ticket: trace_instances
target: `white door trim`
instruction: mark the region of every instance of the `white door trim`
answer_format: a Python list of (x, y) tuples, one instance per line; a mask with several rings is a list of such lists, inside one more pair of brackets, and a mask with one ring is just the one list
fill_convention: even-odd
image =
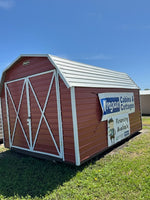
[(23, 150), (35, 153), (46, 155), (53, 157), (60, 158), (60, 156), (58, 155), (53, 154), (40, 151), (34, 150), (30, 151), (32, 150), (21, 147), (17, 146), (13, 145), (15, 146), (11, 146), (14, 148)]

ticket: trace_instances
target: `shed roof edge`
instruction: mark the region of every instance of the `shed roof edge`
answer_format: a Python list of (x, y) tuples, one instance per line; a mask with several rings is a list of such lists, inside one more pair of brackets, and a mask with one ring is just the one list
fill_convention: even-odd
[(71, 86), (67, 81), (63, 75), (63, 74), (60, 69), (55, 63), (52, 58), (50, 54), (48, 54), (48, 58), (53, 65), (57, 70), (60, 76), (64, 82), (67, 88), (70, 88)]

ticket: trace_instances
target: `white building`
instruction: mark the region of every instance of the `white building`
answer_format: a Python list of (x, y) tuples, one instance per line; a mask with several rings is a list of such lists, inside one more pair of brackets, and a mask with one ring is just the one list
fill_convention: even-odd
[(142, 115), (150, 115), (150, 90), (142, 90), (144, 91), (140, 91), (141, 106)]

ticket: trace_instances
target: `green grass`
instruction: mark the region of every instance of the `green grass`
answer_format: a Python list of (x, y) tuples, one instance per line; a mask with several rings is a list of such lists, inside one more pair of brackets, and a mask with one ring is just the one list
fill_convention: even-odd
[(143, 129), (150, 129), (150, 126), (143, 126)]
[(144, 116), (146, 117), (142, 117), (142, 121), (143, 125), (149, 125), (150, 127), (150, 117)]
[(18, 199), (50, 200), (48, 199), (59, 200), (67, 200), (74, 199), (85, 200), (89, 199), (94, 200), (98, 199), (107, 200), (135, 200), (145, 199), (146, 200), (150, 199), (150, 128), (144, 133), (138, 135), (117, 149), (115, 149), (102, 157), (97, 157), (80, 167), (76, 167), (62, 163), (55, 163), (48, 161), (21, 155), (4, 148), (0, 146), (0, 199), (6, 199), (11, 200)]

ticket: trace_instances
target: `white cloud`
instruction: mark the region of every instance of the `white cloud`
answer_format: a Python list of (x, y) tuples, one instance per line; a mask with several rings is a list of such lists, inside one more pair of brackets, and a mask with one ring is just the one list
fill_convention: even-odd
[(89, 60), (108, 60), (112, 59), (112, 57), (107, 55), (102, 54), (98, 54), (96, 55), (92, 55), (84, 58), (84, 59)]
[(0, 0), (0, 8), (7, 9), (9, 9), (13, 7), (14, 5), (14, 1), (12, 0)]

